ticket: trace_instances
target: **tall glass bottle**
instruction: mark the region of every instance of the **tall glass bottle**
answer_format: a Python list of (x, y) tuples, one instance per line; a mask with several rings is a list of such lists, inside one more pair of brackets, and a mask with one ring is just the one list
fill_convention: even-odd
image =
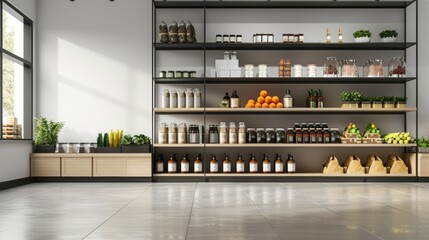
[(194, 173), (203, 173), (203, 166), (202, 162), (200, 158), (200, 154), (198, 154), (196, 160), (194, 162)]
[(239, 173), (244, 173), (245, 171), (245, 163), (243, 159), (242, 160), (242, 155), (240, 154), (238, 154), (238, 159), (236, 161), (236, 172)]
[(225, 154), (225, 157), (223, 161), (223, 173), (231, 173), (231, 160), (230, 162), (228, 154)]
[(181, 162), (181, 173), (189, 173), (189, 162), (187, 154), (185, 154), (182, 159)]
[(164, 163), (163, 156), (162, 154), (158, 154), (157, 157), (157, 173), (163, 173), (164, 171)]
[(326, 43), (331, 43), (331, 36), (329, 28), (327, 28), (326, 31)]
[(218, 162), (216, 158), (216, 155), (214, 154), (212, 154), (212, 158), (210, 162), (210, 173), (218, 173)]
[(249, 162), (249, 172), (252, 173), (257, 173), (258, 171), (258, 163), (256, 159), (255, 160), (255, 155), (253, 154), (251, 154), (251, 158)]
[(271, 173), (271, 161), (269, 159), (268, 154), (265, 154), (262, 164), (263, 166), (263, 173)]
[(230, 107), (233, 108), (240, 108), (240, 99), (238, 95), (236, 90), (234, 90), (231, 96), (230, 101)]
[(275, 162), (275, 173), (283, 173), (284, 171), (284, 164), (280, 154), (277, 154)]
[(290, 173), (295, 173), (296, 171), (296, 161), (294, 159), (292, 154), (289, 154), (289, 156), (287, 162), (287, 172)]
[(338, 37), (338, 43), (343, 43), (343, 35), (342, 28), (339, 28)]
[(177, 171), (177, 163), (175, 154), (172, 154), (170, 157), (169, 161), (168, 162), (168, 173), (176, 173)]

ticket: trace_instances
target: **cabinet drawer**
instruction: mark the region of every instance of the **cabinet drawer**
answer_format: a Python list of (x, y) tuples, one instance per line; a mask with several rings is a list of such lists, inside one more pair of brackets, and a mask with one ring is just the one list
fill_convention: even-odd
[(125, 176), (125, 159), (121, 158), (100, 158), (94, 157), (93, 160), (93, 176), (96, 177), (106, 177), (113, 176), (111, 177), (121, 176)]
[(33, 157), (35, 158), (31, 158), (31, 176), (36, 177), (60, 177), (61, 175), (61, 162), (60, 157)]
[(151, 177), (152, 171), (151, 158), (148, 158), (144, 157), (142, 158), (125, 158), (126, 169), (126, 176), (133, 177)]
[(91, 177), (92, 175), (92, 159), (93, 158), (90, 157), (86, 158), (61, 158), (61, 170), (62, 176), (71, 177)]

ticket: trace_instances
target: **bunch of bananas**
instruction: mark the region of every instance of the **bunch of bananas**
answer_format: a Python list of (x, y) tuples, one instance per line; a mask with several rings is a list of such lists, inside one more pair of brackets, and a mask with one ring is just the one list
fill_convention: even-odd
[(112, 130), (109, 131), (109, 146), (112, 147), (119, 147), (121, 142), (122, 142), (123, 134), (124, 131), (121, 129), (119, 129), (114, 131)]

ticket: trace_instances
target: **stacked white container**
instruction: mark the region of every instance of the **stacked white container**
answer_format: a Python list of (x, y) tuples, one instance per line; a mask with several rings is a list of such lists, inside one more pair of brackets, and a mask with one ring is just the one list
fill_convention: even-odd
[(252, 64), (246, 64), (245, 67), (245, 77), (248, 78), (253, 78), (254, 76), (254, 65)]
[(308, 70), (307, 68), (308, 72), (307, 77), (317, 77), (316, 70), (316, 65), (314, 64), (308, 64)]
[(267, 65), (265, 64), (261, 64), (258, 66), (259, 70), (258, 77), (262, 78), (266, 78), (268, 77), (267, 70)]
[(302, 65), (300, 64), (295, 64), (294, 67), (294, 77), (303, 77), (302, 70)]

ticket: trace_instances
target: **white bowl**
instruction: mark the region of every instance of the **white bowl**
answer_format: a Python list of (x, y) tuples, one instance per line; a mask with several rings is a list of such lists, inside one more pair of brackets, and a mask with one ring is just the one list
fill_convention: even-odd
[(396, 39), (398, 38), (394, 37), (388, 37), (386, 38), (381, 38), (381, 42), (392, 43), (392, 42), (396, 42)]
[(367, 43), (370, 42), (370, 38), (368, 37), (358, 37), (360, 38), (355, 38), (355, 42), (363, 43)]

